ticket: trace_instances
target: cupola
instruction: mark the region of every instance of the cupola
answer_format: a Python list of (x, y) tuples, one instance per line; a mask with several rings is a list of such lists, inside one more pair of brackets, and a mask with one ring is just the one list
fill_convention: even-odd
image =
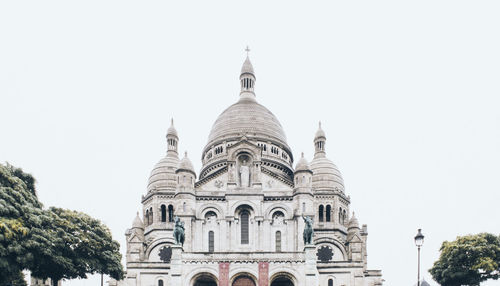
[(340, 172), (335, 164), (330, 160), (326, 156), (326, 151), (325, 147), (326, 143), (326, 137), (325, 133), (321, 127), (321, 123), (320, 121), (319, 126), (314, 138), (315, 154), (310, 166), (313, 173), (312, 182), (312, 186), (315, 191), (333, 191), (337, 189), (344, 192), (344, 186), (343, 179)]
[(171, 126), (168, 128), (166, 137), (167, 141), (167, 152), (166, 156), (159, 161), (154, 167), (151, 173), (148, 184), (148, 192), (154, 191), (165, 190), (170, 190), (174, 191), (176, 187), (177, 180), (176, 179), (175, 172), (179, 164), (177, 149), (178, 145), (178, 137), (177, 132), (173, 125), (173, 118), (171, 121)]
[(194, 188), (194, 184), (196, 176), (193, 166), (190, 160), (187, 156), (187, 152), (185, 152), (185, 156), (184, 157), (180, 162), (176, 171), (177, 176), (178, 180), (178, 185), (183, 188)]
[(171, 120), (171, 126), (168, 128), (166, 138), (167, 138), (168, 150), (169, 152), (173, 152), (177, 153), (178, 143), (178, 137), (177, 132), (174, 126), (173, 117)]
[(294, 183), (295, 187), (309, 188), (309, 191), (312, 184), (312, 177), (313, 173), (310, 168), (309, 165), (308, 161), (304, 158), (304, 154), (302, 151), (301, 157), (296, 166), (294, 174)]
[(254, 90), (256, 78), (254, 72), (253, 66), (249, 58), (249, 48), (247, 47), (246, 49), (247, 55), (246, 59), (243, 64), (240, 75), (240, 83), (241, 89), (240, 96), (243, 98), (254, 98), (255, 96)]

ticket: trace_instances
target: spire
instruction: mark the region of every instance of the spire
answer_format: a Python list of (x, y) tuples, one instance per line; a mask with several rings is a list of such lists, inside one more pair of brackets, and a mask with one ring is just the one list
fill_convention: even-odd
[(132, 225), (132, 228), (135, 228), (144, 229), (144, 226), (142, 220), (140, 218), (139, 213), (138, 211)]
[(247, 56), (245, 61), (244, 62), (241, 70), (240, 79), (240, 83), (241, 89), (240, 96), (243, 98), (254, 98), (255, 96), (254, 90), (255, 82), (256, 80), (252, 63), (250, 62), (249, 55), (250, 50), (247, 45), (245, 51), (247, 52)]
[(174, 126), (173, 118), (171, 118), (171, 124), (167, 131), (167, 135), (166, 135), (168, 147), (168, 152), (166, 153), (173, 153), (177, 154), (178, 139), (178, 135), (176, 130)]
[(325, 148), (326, 138), (325, 133), (322, 129), (321, 126), (321, 122), (320, 120), (318, 129), (315, 135), (314, 141), (315, 149), (315, 153), (314, 157), (316, 158), (322, 156), (324, 157), (325, 155)]

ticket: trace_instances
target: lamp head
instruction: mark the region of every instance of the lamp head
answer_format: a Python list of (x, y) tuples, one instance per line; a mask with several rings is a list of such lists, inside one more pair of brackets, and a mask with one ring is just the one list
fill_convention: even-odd
[(423, 245), (424, 241), (424, 236), (421, 232), (421, 229), (418, 229), (418, 232), (414, 239), (415, 241), (415, 243), (417, 247), (421, 247)]

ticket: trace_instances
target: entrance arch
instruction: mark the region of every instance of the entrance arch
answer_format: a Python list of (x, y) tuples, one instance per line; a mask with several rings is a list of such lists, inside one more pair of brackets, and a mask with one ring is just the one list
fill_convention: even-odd
[(254, 281), (251, 277), (245, 275), (237, 277), (234, 281), (233, 280), (232, 286), (256, 286), (255, 282)]
[(293, 280), (292, 279), (289, 275), (285, 274), (280, 274), (276, 276), (272, 279), (271, 286), (294, 286)]
[(218, 285), (215, 278), (214, 279), (213, 275), (206, 273), (202, 273), (195, 278), (193, 286), (216, 286)]

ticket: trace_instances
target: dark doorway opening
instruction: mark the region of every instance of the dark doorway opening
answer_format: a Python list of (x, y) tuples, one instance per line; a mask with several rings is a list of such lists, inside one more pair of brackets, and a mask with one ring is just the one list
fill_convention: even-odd
[(195, 280), (194, 286), (217, 286), (217, 283), (213, 277), (209, 275), (203, 275), (199, 277)]
[(294, 285), (290, 278), (289, 278), (285, 276), (280, 276), (273, 280), (273, 283), (272, 281), (271, 286), (294, 286)]

